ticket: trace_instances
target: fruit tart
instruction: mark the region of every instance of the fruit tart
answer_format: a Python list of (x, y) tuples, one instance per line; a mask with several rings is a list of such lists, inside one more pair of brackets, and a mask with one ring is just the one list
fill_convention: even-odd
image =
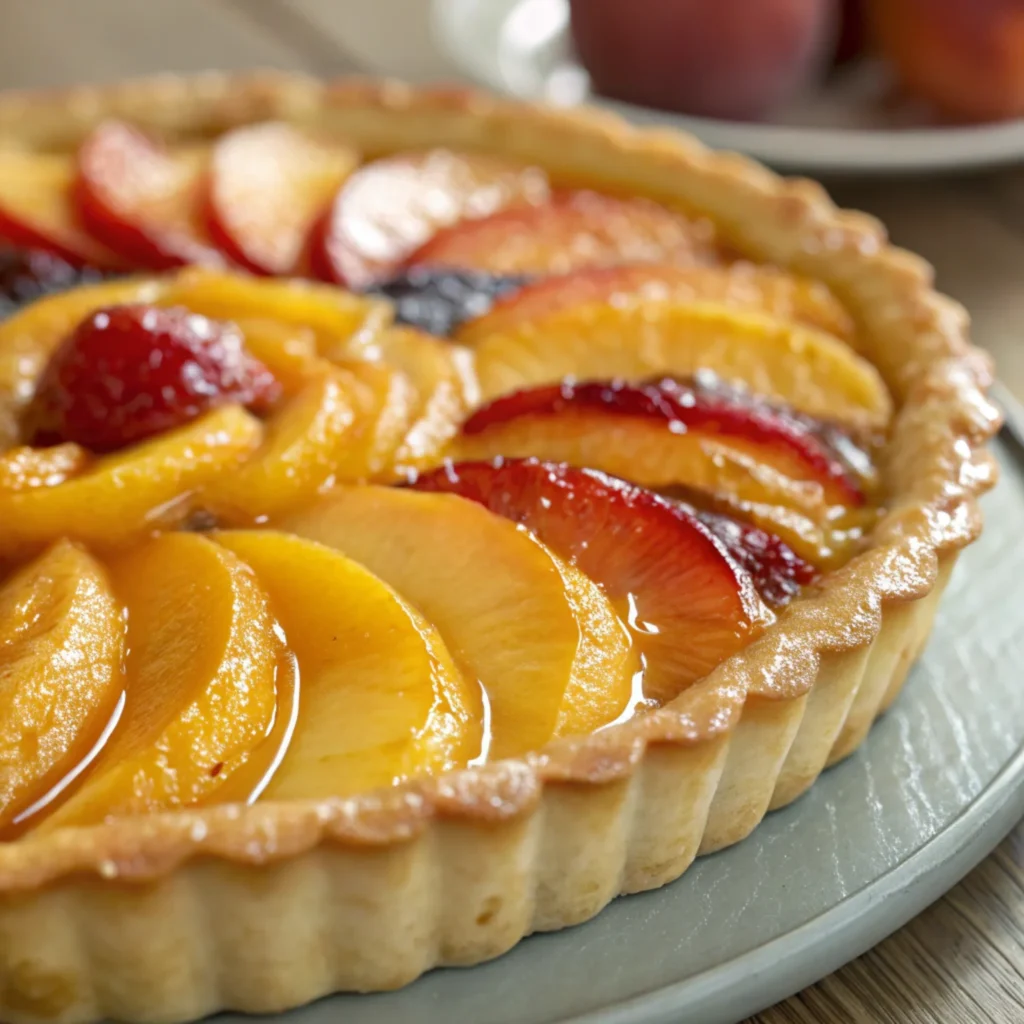
[(527, 934), (587, 920), (618, 894), (655, 888), (681, 875), (696, 856), (737, 842), (861, 743), (920, 653), (957, 554), (981, 529), (976, 499), (996, 478), (983, 444), (997, 427), (986, 359), (969, 345), (965, 311), (933, 291), (928, 265), (889, 244), (875, 220), (835, 209), (821, 189), (675, 135), (636, 131), (597, 113), (548, 111), (460, 91), (265, 75), (162, 80), (0, 99), (0, 280), (6, 317), (0, 325), (0, 1019), (10, 1022), (188, 1021), (222, 1009), (275, 1012), (335, 991), (393, 989), (436, 965), (472, 964), (503, 953)]

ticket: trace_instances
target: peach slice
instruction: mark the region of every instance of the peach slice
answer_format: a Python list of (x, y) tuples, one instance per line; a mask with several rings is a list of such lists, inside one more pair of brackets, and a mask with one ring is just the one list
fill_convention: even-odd
[(161, 270), (189, 264), (223, 264), (223, 257), (209, 240), (201, 216), (200, 190), (209, 157), (205, 149), (171, 153), (128, 124), (109, 120), (95, 128), (78, 149), (74, 198), (80, 218), (91, 234), (132, 265)]
[(628, 263), (718, 264), (724, 256), (710, 221), (690, 218), (645, 199), (631, 198), (623, 199), (586, 191), (563, 193), (547, 204), (515, 207), (480, 220), (464, 221), (439, 233), (409, 257), (409, 264), (453, 267), (499, 274), (563, 274), (579, 268)]
[(146, 536), (160, 525), (187, 514), (190, 493), (233, 470), (258, 448), (263, 434), (262, 424), (238, 406), (228, 406), (204, 416), (185, 427), (110, 456), (97, 459), (89, 471), (58, 486), (25, 490), (0, 496), (0, 556), (36, 549), (59, 537), (66, 536), (106, 549), (120, 547)]
[(161, 304), (180, 305), (214, 319), (255, 318), (273, 320), (283, 325), (313, 332), (320, 352), (354, 338), (371, 338), (391, 322), (392, 312), (389, 302), (358, 296), (334, 287), (302, 280), (269, 280), (240, 273), (217, 271), (199, 267), (183, 270), (170, 281)]
[(321, 227), (319, 242), (314, 249), (314, 264), (318, 275), (359, 290), (386, 277), (438, 230), (452, 224), (482, 218), (506, 208), (546, 202), (550, 193), (546, 175), (538, 168), (515, 165), (491, 157), (456, 153), (438, 149), (423, 152), (405, 153), (370, 162), (351, 175), (340, 190)]
[(472, 365), (472, 354), (466, 349), (409, 327), (395, 326), (374, 336), (369, 344), (344, 346), (334, 354), (339, 361), (354, 352), (363, 360), (373, 360), (393, 369), (406, 380), (414, 395), (403, 438), (393, 453), (392, 461), (398, 475), (402, 476), (435, 461), (438, 454), (458, 432), (459, 425), (476, 399), (478, 390)]
[(650, 264), (589, 268), (538, 281), (498, 300), (490, 311), (463, 324), (456, 332), (456, 340), (472, 346), (490, 334), (503, 333), (560, 311), (587, 303), (617, 304), (649, 297), (658, 300), (713, 302), (739, 309), (766, 313), (778, 319), (802, 324), (848, 340), (856, 334), (852, 317), (826, 285), (776, 268), (739, 262), (726, 267)]
[(272, 418), (266, 431), (264, 442), (248, 462), (234, 472), (210, 481), (196, 500), (198, 505), (229, 523), (243, 525), (263, 521), (312, 498), (323, 488), (330, 485), (344, 464), (355, 417), (351, 396), (344, 374), (331, 370), (311, 382)]
[(734, 563), (719, 540), (693, 515), (648, 491), (596, 471), (531, 460), (497, 460), (493, 462), (453, 463), (419, 478), (415, 485), (420, 490), (463, 496), (530, 530), (539, 540), (599, 584), (631, 627), (634, 642), (645, 660), (643, 690), (645, 697), (661, 703), (671, 699), (757, 636), (774, 617), (758, 596), (749, 575)]
[(40, 804), (85, 763), (114, 712), (123, 687), (121, 664), (124, 629), (120, 609), (101, 566), (84, 551), (63, 540), (0, 588), (0, 765), (0, 832), (31, 812), (32, 806)]
[(357, 563), (321, 544), (275, 532), (238, 531), (217, 534), (215, 539), (246, 562), (270, 595), (276, 617), (299, 664), (301, 709), (288, 750), (263, 794), (269, 799), (311, 798), (344, 795), (390, 785), (407, 778), (464, 765), (481, 750), (480, 703), (478, 687), (463, 680), (436, 630), (383, 582)]
[(0, 495), (38, 488), (54, 487), (82, 474), (90, 466), (91, 456), (85, 449), (76, 444), (68, 443), (48, 448), (25, 446), (16, 447), (0, 454)]
[(242, 333), (245, 349), (270, 371), (286, 396), (293, 396), (313, 378), (330, 370), (330, 364), (318, 354), (316, 334), (309, 328), (282, 322), (268, 317), (255, 317), (235, 316), (233, 321)]
[(110, 565), (115, 589), (126, 608), (128, 652), (125, 665), (125, 707), (117, 729), (85, 775), (82, 784), (40, 827), (45, 830), (188, 806), (213, 798), (220, 787), (255, 756), (273, 723), (277, 699), (275, 679), (282, 646), (277, 637), (265, 594), (248, 568), (228, 550), (197, 534), (174, 533), (161, 535)]
[(86, 264), (103, 268), (117, 268), (124, 264), (114, 253), (93, 239), (80, 225), (71, 198), (75, 172), (71, 161), (64, 156), (11, 151), (0, 153), (0, 181), (4, 182), (0, 201), (0, 240), (16, 247), (44, 249), (77, 266)]
[(638, 664), (624, 627), (599, 589), (580, 573), (562, 563), (528, 533), (473, 504), (451, 496), (419, 494), (401, 489), (367, 486), (341, 489), (317, 504), (284, 519), (281, 528), (335, 547), (368, 567), (412, 602), (439, 630), (466, 678), (480, 680), (490, 703), (492, 736), (489, 754), (492, 759), (517, 755), (540, 747), (554, 735), (588, 731), (613, 720), (627, 709)]
[(659, 374), (686, 377), (706, 368), (767, 398), (779, 400), (804, 413), (866, 430), (885, 429), (892, 414), (892, 400), (876, 368), (835, 337), (756, 313), (741, 312), (720, 305), (646, 300), (618, 305), (595, 303), (570, 308), (484, 338), (475, 347), (477, 373), (485, 399), (530, 386), (557, 382), (565, 378), (639, 380)]
[(211, 234), (230, 259), (256, 273), (280, 276), (299, 272), (307, 239), (316, 219), (322, 214), (341, 185), (358, 164), (358, 153), (348, 146), (315, 138), (286, 123), (272, 122), (235, 129), (220, 137), (213, 149), (206, 199)]

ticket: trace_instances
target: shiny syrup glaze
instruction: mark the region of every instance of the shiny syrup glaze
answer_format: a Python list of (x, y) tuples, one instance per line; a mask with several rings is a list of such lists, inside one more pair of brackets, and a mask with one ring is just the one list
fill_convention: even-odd
[[(716, 541), (737, 557), (737, 534), (743, 534), (748, 548), (760, 549), (761, 561), (737, 558), (744, 570), (749, 571), (767, 600), (779, 606), (789, 600), (814, 576), (813, 570), (791, 557), (793, 553), (758, 539), (754, 545), (749, 545), (751, 526), (713, 512), (677, 503), (677, 510), (701, 524)], [(284, 757), (298, 716), (301, 667), (293, 659), (280, 667), (277, 711), (265, 740), (250, 761), (217, 792), (216, 801), (252, 802), (263, 792)], [(484, 297), (467, 296), (465, 275), (459, 275), (458, 289), (428, 273), (420, 282), (429, 293), (421, 326), (446, 324), (449, 331), (462, 320), (468, 310), (475, 315), (495, 297), (519, 286), (515, 281), (486, 282)], [(856, 502), (865, 500), (851, 482), (857, 473), (870, 472), (870, 457), (844, 430), (794, 415), (788, 425), (823, 442), (824, 468), (838, 483), (849, 485), (849, 497)], [(36, 805), (21, 814), (10, 831), (12, 836), (30, 827), (72, 793), (115, 728), (120, 714), (116, 711), (86, 757)], [(57, 275), (46, 281), (47, 261), (27, 262), (40, 268), (42, 280), (31, 286), (22, 270), (12, 276), (7, 295), (10, 307), (37, 288), (40, 292), (56, 290), (90, 278)], [(634, 593), (628, 592), (621, 596), (626, 620), (636, 640), (659, 633), (659, 626), (642, 612)], [(600, 395), (588, 395), (585, 388), (560, 388), (553, 403), (580, 398), (607, 401), (608, 388)], [(621, 721), (650, 702), (638, 681), (628, 707), (615, 721)], [(416, 278), (407, 276), (395, 285), (399, 306), (416, 287)], [(481, 753), (470, 763), (483, 764), (492, 738), (485, 717)], [(662, 381), (661, 401), (671, 389), (672, 381)], [(640, 395), (639, 402), (659, 404), (649, 395)], [(427, 480), (419, 481), (423, 489), (450, 489), (431, 486)], [(681, 403), (675, 412), (687, 408), (686, 400), (675, 396)], [(706, 392), (712, 392), (716, 384), (708, 378)], [(420, 314), (411, 312), (404, 317), (414, 322)], [(209, 771), (215, 776), (221, 766), (212, 764)], [(117, 706), (123, 711), (124, 697)], [(472, 419), (466, 429), (474, 430)], [(484, 692), (484, 709), (489, 708)]]

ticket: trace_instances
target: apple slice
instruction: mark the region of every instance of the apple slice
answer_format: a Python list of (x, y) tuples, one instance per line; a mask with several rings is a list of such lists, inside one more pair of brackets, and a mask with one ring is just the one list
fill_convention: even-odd
[(327, 547), (281, 533), (240, 531), (216, 534), (217, 541), (246, 561), (270, 595), (276, 617), (299, 664), (301, 709), (288, 750), (263, 794), (268, 800), (344, 796), (464, 765), (481, 751), (480, 696), (476, 683), (464, 682), (436, 630), (384, 583), (360, 565)]
[(0, 241), (19, 248), (42, 249), (55, 254), (74, 266), (91, 266), (99, 268), (120, 268), (124, 263), (113, 252), (92, 238), (79, 223), (72, 199), (75, 170), (70, 158), (58, 155), (9, 151), (0, 153), (0, 181), (3, 185), (0, 195)]
[(210, 233), (231, 260), (259, 274), (282, 276), (301, 272), (305, 247), (314, 222), (325, 210), (341, 185), (358, 164), (359, 154), (349, 146), (316, 138), (286, 123), (270, 122), (235, 129), (223, 135), (214, 145), (206, 195)]
[(540, 169), (512, 164), (490, 157), (439, 150), (404, 153), (371, 162), (352, 174), (341, 188), (321, 226), (313, 252), (316, 275), (360, 290), (390, 275), (413, 252), (442, 227), (487, 216), (500, 209), (546, 202), (550, 193), (546, 175)]
[(488, 697), (491, 711), (490, 758), (512, 757), (540, 747), (554, 735), (589, 731), (615, 719), (627, 708), (638, 664), (624, 627), (599, 589), (582, 574), (563, 564), (526, 532), (473, 504), (451, 496), (418, 494), (409, 490), (367, 486), (341, 489), (324, 500), (283, 520), (281, 528), (335, 547), (365, 565), (410, 600), (437, 627), (467, 679), (479, 679)]
[(477, 220), (464, 220), (436, 234), (408, 258), (409, 265), (441, 266), (483, 271), (495, 274), (564, 274), (579, 268), (628, 263), (718, 264), (726, 256), (715, 236), (714, 224), (705, 219), (692, 219), (645, 199), (614, 197), (587, 191), (561, 193), (546, 204), (514, 207)]
[(108, 121), (95, 128), (78, 149), (74, 199), (82, 222), (93, 236), (133, 265), (153, 269), (165, 269), (188, 264), (222, 264), (224, 259), (209, 239), (202, 221), (200, 195), (209, 155), (203, 150), (172, 152), (164, 149), (133, 127), (120, 122)]
[(111, 564), (111, 577), (127, 616), (124, 711), (116, 730), (85, 775), (82, 785), (39, 826), (44, 830), (188, 806), (214, 797), (218, 789), (256, 755), (274, 721), (277, 701), (275, 678), (282, 651), (264, 593), (247, 567), (228, 550), (197, 534), (173, 533), (160, 536)]
[(849, 341), (855, 334), (855, 326), (849, 313), (825, 284), (775, 268), (739, 262), (726, 267), (643, 264), (606, 267), (588, 267), (569, 273), (537, 281), (497, 300), (489, 312), (461, 324), (455, 335), (458, 341), (472, 346), (490, 334), (503, 333), (557, 312), (588, 303), (616, 304), (648, 298), (686, 302), (710, 302), (768, 314), (776, 318), (809, 326)]
[(559, 382), (565, 378), (641, 380), (656, 375), (687, 377), (707, 369), (729, 382), (745, 385), (754, 393), (783, 402), (804, 413), (866, 431), (885, 429), (892, 415), (892, 400), (876, 368), (844, 343), (827, 334), (750, 312), (741, 312), (721, 305), (648, 299), (614, 305), (601, 302), (573, 307), (486, 337), (475, 346), (477, 372), (484, 399), (535, 385)]
[(248, 525), (264, 521), (298, 504), (311, 500), (340, 474), (346, 478), (345, 466), (355, 415), (348, 383), (343, 372), (332, 369), (312, 381), (270, 420), (263, 444), (246, 463), (234, 472), (210, 481), (195, 500), (198, 505), (224, 522), (235, 525)]
[(101, 566), (85, 552), (63, 540), (7, 582), (0, 592), (0, 765), (0, 833), (43, 803), (85, 763), (115, 711), (123, 686), (121, 663), (124, 632), (120, 609)]
[(89, 471), (55, 487), (34, 488), (0, 495), (0, 557), (41, 548), (57, 538), (65, 536), (107, 549), (121, 547), (148, 535), (162, 523), (171, 522), (187, 514), (192, 491), (235, 470), (259, 445), (263, 435), (261, 423), (238, 406), (225, 406), (181, 428), (113, 455), (97, 459)]
[(54, 487), (84, 473), (91, 463), (91, 455), (77, 444), (67, 443), (48, 448), (21, 446), (0, 452), (0, 495), (38, 488)]
[(663, 704), (759, 635), (773, 616), (759, 598), (748, 574), (739, 568), (708, 529), (691, 514), (648, 491), (599, 472), (532, 460), (498, 460), (449, 464), (422, 477), (413, 485), (420, 490), (455, 494), (470, 499), (530, 530), (537, 538), (600, 585), (632, 629), (634, 643), (645, 658), (644, 696)]

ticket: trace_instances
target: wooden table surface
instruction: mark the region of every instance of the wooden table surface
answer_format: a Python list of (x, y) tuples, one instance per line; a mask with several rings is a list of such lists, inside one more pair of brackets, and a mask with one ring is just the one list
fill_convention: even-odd
[[(0, 89), (105, 80), (163, 70), (241, 69), (258, 66), (341, 74), (378, 54), (399, 52), (407, 77), (423, 79), (438, 75), (443, 67), (425, 42), (427, 0), (271, 0), (4, 0), (0, 45)], [(950, 893), (882, 944), (813, 987), (751, 1019), (747, 1024), (828, 1024), (1021, 1022), (1024, 1012), (1024, 822), (1001, 846)], [(829, 184), (840, 203), (874, 212), (888, 224), (893, 240), (926, 256), (935, 264), (939, 286), (966, 304), (973, 314), (975, 339), (995, 354), (1003, 382), (1024, 401), (1024, 173), (1023, 169), (964, 179)], [(356, 54), (351, 47), (351, 28), (358, 20), (365, 40)], [(366, 25), (369, 5), (377, 14), (371, 26)], [(401, 22), (388, 13), (402, 5)]]

